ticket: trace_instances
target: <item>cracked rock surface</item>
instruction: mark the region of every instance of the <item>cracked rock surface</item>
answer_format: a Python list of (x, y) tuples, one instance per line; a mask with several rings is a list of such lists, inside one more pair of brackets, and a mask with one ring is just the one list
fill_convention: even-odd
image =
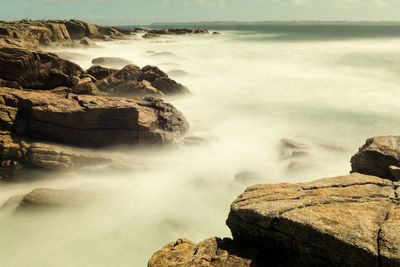
[(351, 175), (332, 178), (327, 178), (308, 183), (291, 184), (257, 185), (250, 187), (233, 202), (227, 222), (235, 241), (240, 243), (258, 247), (263, 250), (273, 249), (285, 251), (295, 257), (297, 262), (308, 265), (349, 266), (399, 266), (400, 230), (399, 201), (396, 191), (399, 185), (389, 180), (357, 173)]
[[(28, 91), (0, 87), (0, 148), (0, 179), (12, 179), (20, 170), (29, 169), (61, 169), (106, 162), (107, 158), (88, 151), (79, 150), (76, 146), (81, 147), (103, 147), (120, 144), (132, 145), (143, 144), (163, 144), (170, 143), (181, 136), (187, 131), (188, 125), (183, 115), (171, 105), (154, 98), (124, 98), (66, 94), (56, 94), (48, 92)], [(52, 142), (73, 146), (65, 147)]]

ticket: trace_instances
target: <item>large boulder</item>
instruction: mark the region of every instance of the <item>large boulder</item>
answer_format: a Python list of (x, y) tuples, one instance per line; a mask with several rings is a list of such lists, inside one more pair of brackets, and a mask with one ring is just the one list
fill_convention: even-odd
[(87, 73), (88, 74), (99, 80), (103, 79), (112, 74), (118, 71), (117, 69), (107, 68), (106, 68), (99, 66), (92, 66), (86, 71)]
[(366, 141), (365, 145), (361, 147), (357, 153), (351, 158), (352, 172), (356, 172), (373, 175), (398, 181), (400, 178), (400, 136), (382, 136), (370, 138)]
[(284, 258), (295, 257), (298, 266), (400, 266), (400, 260), (400, 226), (399, 205), (398, 184), (386, 179), (354, 173), (348, 176), (323, 179), (308, 183), (291, 184), (259, 185), (250, 187), (233, 202), (227, 222), (235, 241), (243, 245), (256, 247), (267, 254), (275, 250), (277, 255), (285, 255)]
[(16, 135), (80, 146), (101, 147), (119, 144), (157, 144), (170, 143), (186, 132), (188, 125), (183, 115), (171, 105), (166, 103), (159, 99), (151, 98), (140, 99), (92, 96), (88, 95), (58, 94), (1, 88), (0, 95), (0, 102), (5, 110), (12, 110), (13, 114), (3, 113), (4, 121), (0, 122), (8, 126)]
[(33, 89), (41, 89), (48, 90), (60, 86), (64, 86), (71, 87), (75, 85), (79, 82), (79, 77), (84, 71), (76, 64), (60, 58), (56, 54), (42, 52), (37, 50), (7, 46), (4, 47), (0, 47), (0, 78), (9, 81), (16, 82), (24, 88)]
[(173, 267), (177, 266), (194, 267), (209, 267), (213, 266), (217, 267), (222, 266), (249, 267), (252, 266), (256, 266), (252, 260), (238, 256), (238, 250), (230, 239), (211, 238), (203, 241), (198, 244), (196, 244), (189, 240), (182, 238), (165, 246), (163, 249), (154, 253), (148, 263), (148, 267)]
[(185, 95), (189, 94), (189, 90), (184, 86), (169, 78), (167, 74), (163, 72), (158, 68), (154, 66), (146, 66), (141, 69), (133, 64), (126, 66), (122, 69), (97, 82), (96, 84), (99, 89), (104, 92), (119, 96), (153, 96), (176, 95)]

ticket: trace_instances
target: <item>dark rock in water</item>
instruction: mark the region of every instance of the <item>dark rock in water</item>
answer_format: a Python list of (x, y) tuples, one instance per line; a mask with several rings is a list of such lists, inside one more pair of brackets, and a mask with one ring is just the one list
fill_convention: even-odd
[(213, 35), (220, 35), (222, 33), (216, 32), (212, 32)]
[(91, 66), (86, 72), (90, 75), (94, 77), (98, 80), (100, 80), (107, 77), (108, 76), (118, 71), (117, 69), (103, 68), (105, 67), (97, 66)]
[(98, 198), (98, 197), (95, 193), (88, 191), (73, 189), (53, 189), (42, 188), (36, 189), (25, 195), (10, 198), (0, 209), (12, 209), (17, 212), (30, 211), (46, 211), (53, 208), (68, 207), (78, 207), (90, 204)]
[(183, 70), (175, 69), (174, 70), (170, 70), (168, 73), (169, 76), (180, 77), (185, 77), (190, 75), (189, 73)]
[(234, 243), (229, 239), (211, 238), (196, 244), (187, 239), (179, 239), (175, 242), (170, 243), (161, 250), (154, 253), (148, 263), (148, 267), (162, 267), (185, 266), (197, 267), (210, 266), (231, 266), (244, 267), (257, 266), (252, 260), (238, 256), (238, 249)]
[(293, 184), (259, 185), (249, 187), (232, 205), (227, 224), (231, 230), (235, 242), (259, 248), (263, 252), (276, 251), (276, 255), (288, 255), (295, 258), (298, 266), (380, 266), (380, 262), (384, 262), (386, 266), (398, 266), (400, 262), (400, 231), (399, 233), (400, 220), (398, 204), (399, 200), (396, 190), (400, 185), (385, 179), (355, 173), (351, 175), (324, 179), (308, 183)]
[(99, 89), (104, 92), (119, 96), (158, 96), (182, 94), (184, 95), (189, 93), (188, 89), (175, 81), (168, 78), (168, 75), (163, 72), (158, 68), (154, 66), (146, 66), (141, 69), (134, 65), (128, 65), (122, 69), (97, 82), (96, 84)]
[(84, 71), (76, 64), (60, 58), (54, 54), (28, 49), (7, 46), (5, 47), (0, 47), (0, 78), (7, 81), (16, 82), (24, 88), (33, 89), (42, 89), (46, 90), (61, 86), (73, 87), (79, 82), (79, 77)]
[(92, 60), (91, 63), (94, 65), (98, 65), (104, 67), (117, 68), (121, 68), (129, 64), (132, 64), (132, 62), (128, 60), (122, 58), (116, 57), (100, 57)]
[(352, 171), (367, 174), (374, 175), (385, 178), (389, 178), (396, 181), (400, 180), (400, 176), (398, 170), (400, 166), (400, 136), (382, 136), (368, 139), (365, 144), (359, 150), (351, 159)]
[(83, 95), (69, 95), (65, 96), (58, 94), (21, 91), (13, 89), (1, 88), (0, 95), (0, 102), (9, 115), (4, 114), (4, 120), (0, 122), (17, 135), (26, 136), (38, 139), (58, 142), (72, 145), (92, 147), (101, 147), (119, 144), (163, 144), (173, 142), (175, 138), (183, 135), (188, 130), (188, 125), (183, 115), (172, 106), (158, 99), (150, 98), (141, 99), (106, 97)]
[(143, 35), (142, 38), (149, 39), (160, 37), (160, 36), (159, 34), (151, 33), (147, 33)]

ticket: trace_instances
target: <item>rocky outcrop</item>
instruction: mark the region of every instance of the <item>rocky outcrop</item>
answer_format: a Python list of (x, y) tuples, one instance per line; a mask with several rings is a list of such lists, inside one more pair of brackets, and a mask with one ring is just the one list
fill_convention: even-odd
[[(78, 41), (85, 37), (86, 37), (96, 40), (107, 40), (127, 38), (132, 32), (132, 30), (126, 29), (121, 29), (113, 27), (107, 27), (99, 26), (77, 20), (39, 20), (35, 21), (29, 20), (20, 20), (22, 21), (6, 22), (4, 21), (0, 22), (0, 40), (7, 40), (8, 43), (12, 42), (21, 47), (27, 47), (28, 45), (36, 48), (40, 45), (66, 45), (70, 46), (78, 43)], [(84, 44), (86, 45), (86, 40)]]
[[(382, 228), (391, 229), (385, 226), (388, 222), (388, 216), (398, 208), (399, 200), (396, 194), (397, 184), (381, 178), (354, 173), (353, 175), (319, 180), (310, 183), (296, 184), (261, 185), (250, 187), (236, 199), (232, 206), (227, 222), (235, 241), (245, 244), (255, 244), (263, 250), (276, 249), (288, 252), (297, 257), (299, 263), (316, 265), (351, 266), (378, 266), (381, 261), (386, 261), (394, 266), (400, 264), (398, 259), (386, 256), (381, 252), (382, 234)], [(387, 246), (397, 251), (396, 242), (388, 240)], [(391, 238), (399, 239), (400, 235), (399, 231), (391, 231)], [(393, 222), (400, 227), (400, 220)], [(397, 216), (392, 216), (395, 221)]]
[(118, 96), (158, 96), (158, 97), (166, 95), (185, 95), (189, 94), (189, 90), (184, 86), (169, 78), (168, 75), (163, 72), (158, 68), (154, 66), (146, 66), (141, 69), (134, 65), (129, 65), (110, 75), (96, 83), (97, 87), (103, 92)]
[(382, 136), (380, 137), (374, 137), (367, 140), (364, 146), (359, 149), (359, 152), (354, 155), (351, 160), (352, 172), (358, 172), (366, 174), (375, 175), (380, 177), (389, 178), (396, 181), (400, 180), (400, 136)]
[(4, 47), (0, 47), (0, 78), (7, 81), (14, 82), (27, 89), (39, 89), (46, 90), (61, 86), (72, 87), (78, 83), (80, 75), (85, 72), (78, 65), (66, 60), (60, 58), (54, 54), (42, 52), (37, 50), (7, 46)]
[(179, 239), (175, 242), (170, 243), (161, 250), (153, 254), (148, 263), (148, 267), (173, 267), (177, 266), (194, 267), (198, 266), (199, 267), (213, 266), (217, 267), (222, 266), (229, 266), (246, 267), (255, 266), (253, 261), (236, 255), (239, 252), (232, 240), (228, 239), (211, 238), (196, 244), (187, 239)]
[[(353, 171), (351, 175), (322, 179), (307, 183), (289, 184), (262, 184), (249, 187), (233, 203), (226, 223), (232, 232), (233, 239), (232, 244), (238, 249), (234, 255), (239, 255), (242, 259), (251, 259), (251, 266), (400, 266), (400, 183), (393, 177), (393, 166), (398, 166), (397, 137), (372, 137), (352, 159)], [(171, 266), (182, 262), (184, 266), (209, 266), (213, 261), (195, 262), (197, 245), (186, 240), (175, 243), (171, 243), (162, 250), (155, 253), (149, 262), (149, 266), (163, 266)], [(307, 149), (303, 145), (289, 140), (283, 140), (282, 143), (286, 149)], [(381, 175), (380, 177), (354, 172), (354, 162), (364, 167), (358, 170)], [(219, 259), (211, 248), (201, 259)], [(230, 266), (222, 264), (216, 266)], [(184, 244), (181, 248), (180, 243)]]
[[(87, 166), (107, 163), (111, 163), (113, 160), (111, 159), (93, 152), (81, 149), (63, 146), (52, 143), (34, 142), (30, 139), (25, 137), (20, 137), (10, 132), (4, 131), (0, 131), (0, 158), (1, 162), (0, 169), (0, 180), (16, 180), (25, 179), (24, 174), (28, 171), (42, 170), (51, 171), (58, 171)], [(33, 177), (33, 175), (28, 176)]]
[(5, 111), (3, 123), (16, 134), (22, 136), (27, 136), (37, 139), (52, 141), (78, 146), (101, 147), (119, 144), (130, 144), (147, 143), (156, 144), (169, 143), (186, 132), (188, 127), (184, 116), (172, 106), (158, 99), (150, 98), (141, 99), (106, 97), (67, 94), (67, 95), (38, 92), (32, 92), (1, 88), (0, 101)]

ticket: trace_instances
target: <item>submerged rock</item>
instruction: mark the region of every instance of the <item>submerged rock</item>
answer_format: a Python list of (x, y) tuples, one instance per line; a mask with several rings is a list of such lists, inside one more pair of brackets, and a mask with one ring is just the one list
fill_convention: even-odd
[(90, 62), (94, 65), (110, 68), (116, 68), (118, 69), (123, 67), (129, 64), (132, 64), (132, 62), (123, 58), (115, 57), (99, 57), (94, 59)]
[(99, 197), (93, 192), (89, 191), (74, 189), (55, 189), (41, 188), (39, 189), (35, 189), (29, 193), (25, 195), (18, 196), (12, 197), (0, 208), (0, 210), (4, 210), (20, 212), (25, 211), (46, 211), (53, 208), (68, 207), (78, 207), (90, 204)]
[(399, 170), (400, 164), (400, 136), (383, 136), (379, 137), (374, 137), (367, 140), (364, 146), (362, 146), (356, 154), (351, 158), (352, 171), (366, 174), (375, 175), (380, 177), (389, 178), (396, 181), (400, 180), (400, 174)]
[[(400, 248), (397, 241), (400, 237), (400, 232), (395, 229), (394, 225), (400, 227), (400, 222), (397, 212), (399, 200), (396, 192), (397, 184), (381, 178), (354, 173), (353, 175), (322, 179), (308, 183), (293, 184), (259, 185), (250, 187), (232, 204), (227, 223), (232, 232), (234, 240), (240, 244), (255, 245), (263, 251), (276, 250), (280, 253), (286, 253), (294, 257), (299, 265), (314, 266), (330, 265), (335, 266), (378, 266), (381, 261), (386, 263), (390, 266), (400, 265), (398, 254), (392, 257)], [(391, 234), (381, 231), (386, 228)]]

